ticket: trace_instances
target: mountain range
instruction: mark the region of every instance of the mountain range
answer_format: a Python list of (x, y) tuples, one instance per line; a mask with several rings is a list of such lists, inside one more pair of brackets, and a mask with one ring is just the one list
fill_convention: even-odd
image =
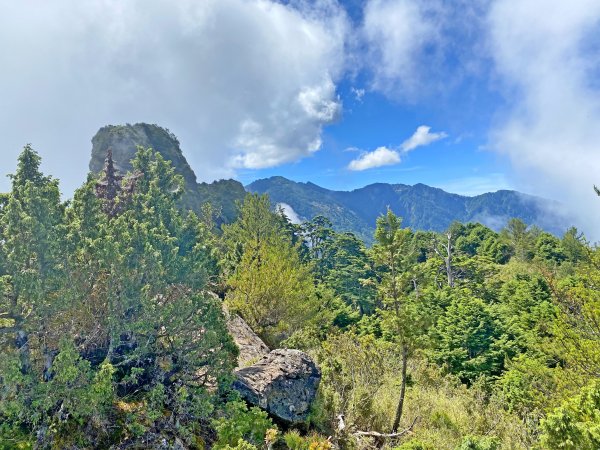
[(557, 211), (561, 206), (556, 202), (508, 190), (503, 190), (471, 197), (446, 192), (441, 189), (421, 184), (414, 185), (377, 183), (350, 191), (337, 191), (329, 190), (312, 183), (301, 183), (292, 181), (282, 177), (273, 177), (256, 181), (245, 187), (250, 192), (254, 192), (268, 194), (274, 203), (279, 203), (287, 213), (300, 221), (310, 219), (318, 215), (323, 215), (331, 220), (335, 229), (343, 231), (352, 231), (367, 242), (372, 241), (376, 218), (390, 208), (398, 215), (402, 217), (404, 225), (419, 230), (444, 231), (453, 221), (468, 222), (478, 222), (497, 230), (503, 227), (510, 218), (518, 218), (530, 225), (536, 225), (550, 232), (557, 234), (564, 232), (566, 228), (559, 216), (551, 211)]
[(142, 124), (102, 127), (92, 140), (91, 172), (98, 173), (102, 168), (108, 149), (112, 149), (116, 167), (123, 173), (131, 169), (131, 160), (135, 154), (137, 146), (150, 147), (172, 162), (177, 172), (182, 175), (185, 181), (186, 192), (182, 200), (182, 207), (199, 212), (202, 204), (208, 202), (221, 211), (220, 222), (232, 222), (236, 216), (236, 202), (243, 199), (247, 191), (269, 195), (274, 205), (279, 204), (290, 218), (299, 221), (309, 220), (319, 215), (328, 217), (337, 231), (351, 231), (368, 243), (372, 241), (376, 218), (390, 208), (403, 219), (404, 225), (419, 230), (444, 231), (453, 221), (468, 222), (479, 222), (496, 230), (504, 226), (510, 218), (519, 218), (529, 225), (536, 225), (552, 233), (559, 234), (565, 231), (567, 225), (555, 211), (560, 211), (560, 205), (556, 202), (508, 190), (503, 190), (471, 197), (446, 192), (441, 189), (421, 184), (414, 185), (377, 183), (350, 191), (333, 191), (309, 182), (297, 182), (278, 176), (257, 180), (245, 187), (236, 180), (220, 180), (209, 184), (197, 182), (196, 177), (182, 152), (177, 138), (167, 130), (156, 125)]

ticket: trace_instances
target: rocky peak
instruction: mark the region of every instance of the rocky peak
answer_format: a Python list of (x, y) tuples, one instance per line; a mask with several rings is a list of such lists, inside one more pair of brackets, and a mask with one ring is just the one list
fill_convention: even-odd
[(115, 170), (122, 175), (132, 170), (131, 160), (135, 157), (138, 146), (155, 149), (166, 160), (170, 161), (178, 174), (183, 176), (185, 183), (185, 193), (182, 199), (181, 207), (200, 213), (202, 205), (207, 202), (211, 203), (214, 208), (221, 211), (221, 217), (217, 218), (217, 224), (234, 221), (237, 214), (235, 203), (244, 198), (246, 192), (241, 183), (234, 180), (220, 180), (209, 184), (205, 183), (197, 183), (196, 176), (183, 154), (178, 139), (168, 130), (157, 125), (139, 123), (132, 125), (108, 125), (100, 129), (92, 139), (92, 153), (89, 168), (92, 173), (98, 174), (103, 170), (107, 156), (111, 152), (111, 160)]
[(109, 150), (113, 151), (112, 156), (116, 170), (122, 174), (132, 170), (131, 161), (134, 157), (138, 146), (146, 148), (152, 148), (161, 154), (165, 160), (170, 160), (179, 175), (183, 175), (187, 187), (196, 187), (196, 176), (182, 153), (178, 139), (168, 130), (157, 125), (139, 123), (132, 125), (109, 125), (101, 128), (92, 139), (92, 154), (89, 168), (91, 172), (98, 173), (103, 169), (105, 159)]

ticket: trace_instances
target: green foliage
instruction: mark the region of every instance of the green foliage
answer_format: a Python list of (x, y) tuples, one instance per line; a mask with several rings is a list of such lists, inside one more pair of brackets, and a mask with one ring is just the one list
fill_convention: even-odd
[(508, 245), (511, 250), (511, 255), (518, 259), (523, 261), (532, 259), (534, 255), (534, 249), (537, 231), (536, 229), (529, 229), (527, 225), (521, 220), (513, 218), (508, 223), (501, 233), (501, 239)]
[(340, 335), (330, 336), (323, 344), (317, 357), (322, 373), (322, 386), (321, 390), (327, 422), (326, 426), (335, 429), (338, 415), (343, 413), (347, 422), (362, 430), (387, 429), (391, 426), (389, 411), (390, 400), (394, 405), (398, 390), (396, 386), (401, 363), (397, 358), (394, 346), (387, 342), (375, 339), (371, 336), (357, 336), (351, 333), (345, 333)]
[[(214, 265), (206, 230), (194, 215), (182, 216), (176, 208), (182, 182), (167, 162), (150, 150), (140, 149), (133, 163), (136, 172), (123, 180), (124, 186), (113, 199), (122, 208), (106, 210), (97, 195), (94, 179), (89, 178), (68, 207), (61, 205), (57, 182), (39, 172), (39, 157), (27, 146), (21, 156), (9, 198), (2, 212), (1, 235), (0, 321), (0, 421), (15, 430), (28, 430), (42, 447), (108, 446), (113, 439), (133, 439), (153, 430), (166, 430), (189, 441), (198, 421), (208, 419), (216, 401), (229, 387), (237, 349), (228, 335), (219, 300), (204, 291)], [(115, 420), (121, 424), (123, 435), (113, 433)]]
[(319, 216), (303, 225), (303, 236), (307, 242), (317, 279), (325, 284), (333, 290), (336, 296), (340, 297), (346, 304), (356, 310), (360, 314), (370, 314), (374, 312), (376, 292), (374, 284), (370, 282), (374, 275), (372, 263), (362, 242), (351, 233), (336, 233), (331, 227), (331, 223)]
[(490, 437), (485, 437), (467, 436), (461, 444), (456, 450), (497, 450), (501, 449), (500, 444), (496, 438)]
[(560, 309), (559, 319), (555, 324), (556, 339), (562, 356), (571, 367), (586, 377), (596, 377), (600, 375), (600, 288), (600, 248), (590, 251), (587, 260), (578, 266), (575, 274), (558, 283), (554, 279), (555, 299)]
[(235, 446), (225, 445), (224, 447), (220, 447), (224, 450), (258, 450), (258, 447), (247, 442), (242, 439), (240, 439)]
[(471, 383), (481, 376), (499, 375), (504, 367), (504, 359), (515, 352), (514, 343), (504, 332), (503, 325), (495, 316), (492, 310), (481, 300), (470, 296), (468, 291), (455, 296), (442, 317), (438, 321), (435, 332), (437, 341), (436, 349), (432, 353), (433, 358), (441, 364), (451, 373), (455, 374), (464, 382)]
[[(219, 211), (205, 203), (201, 217), (179, 211), (193, 179), (181, 176), (161, 154), (139, 147), (127, 176), (113, 174), (109, 161), (99, 179), (91, 175), (69, 203), (61, 203), (58, 182), (40, 172), (40, 157), (27, 145), (19, 158), (10, 193), (0, 196), (0, 448), (135, 448), (179, 441), (188, 448), (253, 449), (286, 447), (305, 450), (331, 449), (335, 442), (343, 448), (445, 449), (598, 448), (600, 349), (600, 249), (590, 246), (574, 227), (560, 239), (515, 219), (499, 234), (480, 224), (453, 223), (444, 234), (409, 230), (390, 209), (375, 222), (374, 246), (369, 250), (355, 235), (334, 231), (343, 215), (330, 220), (320, 216), (300, 226), (292, 224), (265, 196), (250, 193), (238, 207), (238, 220), (219, 231)], [(227, 331), (221, 298), (270, 344), (304, 349), (317, 359), (323, 375), (305, 434), (289, 431), (281, 438), (266, 412), (238, 401), (230, 391), (237, 350)], [(376, 441), (355, 431), (387, 432), (412, 426), (410, 433), (400, 439)], [(417, 220), (433, 224), (437, 219), (415, 212), (406, 222)], [(364, 192), (365, 205), (379, 211), (368, 191)], [(153, 128), (148, 130), (154, 139), (172, 141)], [(344, 415), (345, 430), (337, 430), (340, 413)]]
[(535, 254), (544, 261), (553, 264), (560, 264), (567, 258), (563, 250), (560, 240), (554, 236), (545, 232), (540, 233), (535, 242)]
[[(247, 443), (257, 446), (262, 445), (268, 430), (274, 427), (272, 422), (265, 412), (256, 407), (249, 408), (242, 402), (236, 401), (225, 404), (224, 417), (215, 420), (214, 425), (218, 435), (214, 448), (219, 449), (237, 448), (246, 449)], [(245, 441), (246, 443), (240, 444)]]
[(293, 245), (282, 226), (281, 217), (271, 212), (268, 198), (249, 194), (241, 208), (239, 221), (225, 228), (225, 234), (233, 243), (231, 253), (240, 252), (239, 258), (228, 281), (229, 291), (227, 297), (227, 303), (232, 310), (239, 313), (269, 344), (276, 345), (282, 340), (290, 336), (315, 316), (318, 306), (318, 299), (312, 275), (308, 266), (302, 263), (297, 245)]
[(410, 441), (404, 443), (399, 446), (394, 448), (393, 450), (434, 450), (434, 447), (431, 446), (420, 441), (415, 439), (411, 439)]
[(515, 413), (525, 421), (536, 427), (539, 420), (543, 416), (545, 411), (555, 400), (559, 384), (557, 378), (564, 374), (550, 367), (545, 359), (535, 358), (526, 354), (522, 354), (509, 363), (507, 369), (496, 382), (496, 394), (509, 412)]
[(301, 436), (299, 432), (295, 430), (293, 430), (286, 433), (283, 438), (289, 450), (305, 450), (307, 446), (305, 439)]
[(585, 241), (582, 234), (574, 227), (570, 227), (564, 234), (561, 241), (561, 251), (569, 262), (576, 263), (584, 259), (586, 255), (586, 250)]
[(600, 382), (594, 381), (591, 385), (583, 389), (581, 393), (568, 400), (561, 406), (552, 411), (546, 419), (542, 420), (541, 426), (543, 431), (541, 442), (545, 448), (558, 448), (570, 450), (592, 450), (600, 447)]

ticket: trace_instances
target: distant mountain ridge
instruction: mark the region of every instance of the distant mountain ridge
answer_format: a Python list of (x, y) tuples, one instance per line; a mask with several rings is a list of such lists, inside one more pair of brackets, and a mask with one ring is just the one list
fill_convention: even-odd
[(376, 183), (351, 191), (336, 191), (327, 189), (310, 182), (305, 183), (297, 182), (278, 176), (257, 180), (245, 187), (240, 182), (233, 180), (220, 180), (209, 184), (197, 182), (195, 174), (184, 156), (177, 138), (166, 129), (156, 125), (140, 123), (133, 125), (109, 125), (101, 128), (92, 139), (92, 153), (89, 167), (91, 172), (98, 173), (102, 170), (108, 149), (112, 149), (116, 167), (122, 173), (129, 171), (138, 146), (151, 147), (172, 163), (177, 172), (184, 177), (186, 191), (182, 199), (182, 207), (199, 213), (203, 204), (208, 202), (221, 211), (220, 223), (230, 223), (237, 217), (236, 202), (243, 199), (247, 192), (267, 193), (274, 204), (284, 204), (302, 220), (309, 220), (318, 215), (323, 215), (331, 220), (335, 229), (339, 231), (351, 231), (368, 243), (372, 242), (376, 218), (389, 207), (403, 218), (404, 225), (419, 230), (444, 231), (453, 221), (468, 222), (479, 222), (498, 230), (511, 218), (516, 217), (531, 225), (536, 225), (552, 233), (561, 234), (568, 227), (558, 215), (550, 212), (559, 208), (558, 203), (513, 191), (503, 190), (471, 197), (452, 194), (420, 183), (415, 185)]
[(550, 212), (560, 206), (555, 202), (514, 191), (504, 190), (471, 197), (451, 193), (419, 183), (413, 186), (401, 184), (376, 183), (351, 191), (335, 191), (326, 189), (310, 182), (303, 183), (276, 176), (270, 178), (258, 180), (246, 186), (247, 191), (268, 194), (273, 202), (287, 205), (301, 218), (309, 220), (318, 215), (323, 215), (331, 220), (335, 229), (339, 231), (352, 231), (368, 243), (372, 241), (376, 218), (387, 210), (388, 205), (397, 215), (402, 217), (405, 226), (421, 230), (444, 231), (453, 221), (468, 222), (479, 222), (494, 229), (502, 228), (510, 218), (518, 218), (530, 225), (536, 225), (550, 232), (559, 234), (565, 231), (566, 225), (558, 216)]

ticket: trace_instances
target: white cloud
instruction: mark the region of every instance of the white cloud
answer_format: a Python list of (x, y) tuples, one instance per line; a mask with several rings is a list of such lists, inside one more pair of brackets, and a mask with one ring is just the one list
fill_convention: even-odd
[(380, 147), (371, 152), (364, 153), (358, 158), (350, 162), (348, 169), (355, 171), (360, 171), (383, 166), (398, 164), (401, 160), (399, 153), (386, 147)]
[(289, 204), (281, 202), (276, 205), (277, 208), (282, 210), (285, 215), (290, 221), (293, 224), (300, 224), (304, 222), (304, 221), (295, 211)]
[(372, 76), (370, 88), (380, 92), (393, 99), (414, 102), (427, 98), (436, 98), (447, 95), (485, 73), (485, 46), (481, 37), (485, 32), (484, 16), (490, 1), (454, 0), (450, 2), (443, 0), (366, 0), (361, 35), (368, 52), (364, 65)]
[(67, 182), (62, 184), (68, 192), (83, 181), (91, 149), (90, 138), (104, 124), (146, 121), (166, 126), (179, 137), (184, 151), (201, 181), (231, 176), (238, 167), (255, 168), (273, 166), (305, 157), (320, 149), (322, 127), (335, 120), (341, 108), (335, 86), (344, 71), (347, 21), (344, 11), (333, 0), (295, 1), (285, 4), (272, 0), (183, 0), (176, 2), (164, 0), (58, 0), (51, 2), (32, 0), (20, 2), (0, 0), (0, 99), (0, 132), (4, 144), (0, 161), (7, 172), (14, 166), (17, 154), (25, 143), (31, 142), (44, 158), (46, 170)]
[(514, 107), (506, 111), (491, 137), (493, 148), (509, 156), (514, 165), (521, 173), (523, 182), (529, 185), (531, 190), (562, 200), (571, 209), (572, 219), (594, 238), (599, 238), (600, 206), (592, 188), (594, 183), (599, 183), (600, 151), (600, 91), (597, 81), (600, 68), (600, 57), (597, 44), (600, 21), (600, 3), (596, 0), (549, 1), (535, 0), (496, 0), (489, 14), (491, 48), (497, 70), (506, 84), (508, 98)]
[[(447, 134), (443, 132), (437, 133), (430, 133), (431, 127), (423, 125), (417, 128), (413, 135), (402, 143), (399, 149), (392, 149), (382, 146), (371, 152), (364, 152), (357, 158), (350, 162), (348, 169), (355, 171), (361, 171), (373, 168), (397, 164), (401, 162), (401, 154), (405, 154), (418, 147), (428, 145), (436, 141), (447, 137)], [(358, 149), (351, 147), (344, 151), (358, 151)]]
[(431, 127), (423, 125), (419, 126), (411, 137), (402, 143), (401, 147), (403, 151), (407, 152), (421, 146), (426, 146), (434, 142), (447, 137), (447, 134), (444, 132), (434, 133), (430, 133)]
[(373, 88), (393, 95), (400, 92), (407, 93), (416, 90), (419, 83), (418, 74), (423, 48), (436, 40), (437, 30), (433, 23), (426, 17), (425, 2), (416, 2), (409, 0), (369, 0), (365, 7), (364, 13), (363, 34), (370, 51), (368, 63), (373, 73)]

